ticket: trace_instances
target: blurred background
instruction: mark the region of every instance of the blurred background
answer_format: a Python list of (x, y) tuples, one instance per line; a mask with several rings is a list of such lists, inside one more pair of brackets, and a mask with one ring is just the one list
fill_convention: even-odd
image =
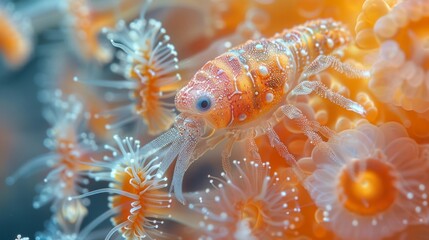
[[(85, 5), (96, 14), (98, 10), (107, 12), (109, 20), (107, 24), (112, 27), (121, 19), (131, 20), (139, 16), (144, 0), (119, 1), (113, 0), (68, 1), (46, 0), (39, 1), (25, 0), (0, 0), (0, 27), (7, 27), (0, 35), (0, 100), (0, 239), (14, 239), (19, 235), (33, 239), (36, 233), (44, 230), (48, 219), (52, 215), (49, 204), (39, 209), (33, 208), (33, 201), (38, 192), (38, 187), (49, 172), (50, 169), (32, 170), (12, 185), (6, 185), (6, 178), (10, 176), (26, 163), (49, 151), (44, 145), (48, 128), (51, 127), (41, 113), (45, 107), (40, 100), (42, 91), (58, 88), (68, 89), (66, 85), (72, 82), (74, 75), (88, 79), (105, 77), (117, 78), (108, 68), (109, 60), (92, 59), (87, 50), (80, 47), (85, 44), (73, 29), (75, 17), (79, 17), (78, 13), (69, 11), (69, 7), (75, 9), (79, 8), (79, 4)], [(170, 35), (175, 36), (173, 41), (177, 48), (181, 49), (181, 56), (185, 57), (204, 47), (207, 41), (201, 40), (196, 44), (180, 39), (202, 30), (196, 26), (189, 28), (190, 23), (201, 22), (201, 14), (186, 7), (175, 7), (174, 11), (162, 5), (151, 10), (148, 14), (171, 23), (180, 16), (181, 21), (175, 23), (175, 28), (168, 29)], [(99, 195), (91, 198), (91, 213), (84, 221), (84, 226), (107, 209), (107, 195)], [(194, 170), (190, 169), (190, 177), (188, 181), (196, 183), (195, 178), (206, 177), (210, 167), (205, 163), (200, 163)], [(102, 23), (94, 31), (95, 39), (102, 44), (110, 44), (100, 32)], [(121, 9), (121, 2), (132, 4)], [(194, 44), (193, 51), (186, 48), (189, 44)], [(105, 226), (110, 228), (110, 222), (106, 221)], [(196, 188), (199, 184), (188, 184)], [(106, 47), (99, 45), (99, 50)], [(131, 10), (131, 14), (123, 13)], [(97, 22), (97, 16), (92, 19)]]

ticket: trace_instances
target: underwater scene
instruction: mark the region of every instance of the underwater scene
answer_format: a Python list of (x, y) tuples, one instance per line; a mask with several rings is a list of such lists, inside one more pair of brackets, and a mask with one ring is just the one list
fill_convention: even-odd
[(421, 240), (429, 238), (429, 0), (36, 0), (0, 0), (0, 240), (192, 239), (255, 239), (336, 240)]

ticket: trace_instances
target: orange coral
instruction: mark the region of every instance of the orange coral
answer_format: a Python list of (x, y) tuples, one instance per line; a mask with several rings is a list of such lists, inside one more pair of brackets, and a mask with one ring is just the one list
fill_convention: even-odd
[(0, 29), (2, 29), (2, 32), (0, 36), (0, 50), (3, 54), (5, 59), (9, 66), (14, 68), (18, 67), (23, 64), (27, 61), (32, 51), (33, 46), (32, 39), (32, 30), (28, 20), (16, 13), (15, 13), (12, 5), (4, 6), (1, 3), (0, 8)]

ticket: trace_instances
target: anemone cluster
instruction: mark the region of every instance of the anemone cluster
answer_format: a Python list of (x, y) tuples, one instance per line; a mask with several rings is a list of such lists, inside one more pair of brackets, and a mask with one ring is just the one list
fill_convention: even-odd
[[(36, 139), (46, 147), (47, 152), (13, 168), (2, 180), (12, 189), (27, 176), (39, 172), (45, 175), (26, 196), (34, 196), (33, 207), (51, 216), (47, 219), (32, 219), (45, 222), (45, 228), (31, 235), (15, 232), (6, 238), (50, 240), (117, 239), (360, 239), (427, 239), (429, 231), (429, 0), (365, 0), (353, 1), (331, 0), (68, 0), (34, 1), (0, 2), (0, 51), (4, 72), (24, 71), (26, 66), (38, 63), (36, 91), (44, 107), (42, 114), (49, 125), (45, 139)], [(246, 89), (253, 89), (240, 115), (228, 104), (246, 97)], [(93, 210), (103, 198), (104, 212), (98, 214)], [(258, 84), (267, 78), (263, 93)], [(271, 45), (285, 52), (268, 51)], [(280, 95), (274, 90), (283, 80)], [(273, 65), (279, 69), (274, 80)], [(0, 135), (0, 159), (3, 147)]]

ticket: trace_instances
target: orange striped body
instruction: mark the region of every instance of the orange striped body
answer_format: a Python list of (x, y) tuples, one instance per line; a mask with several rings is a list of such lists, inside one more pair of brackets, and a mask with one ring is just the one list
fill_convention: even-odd
[[(213, 128), (232, 128), (247, 127), (259, 119), (265, 119), (281, 105), (286, 104), (286, 94), (297, 84), (303, 70), (308, 65), (319, 55), (328, 55), (350, 41), (350, 34), (342, 24), (329, 20), (315, 20), (283, 32), (271, 38), (254, 41), (249, 41), (242, 45), (234, 48), (207, 63), (198, 71), (190, 82), (176, 95), (176, 106), (179, 111), (203, 117)], [(211, 99), (211, 106), (209, 110), (200, 111), (197, 105), (202, 98)]]

